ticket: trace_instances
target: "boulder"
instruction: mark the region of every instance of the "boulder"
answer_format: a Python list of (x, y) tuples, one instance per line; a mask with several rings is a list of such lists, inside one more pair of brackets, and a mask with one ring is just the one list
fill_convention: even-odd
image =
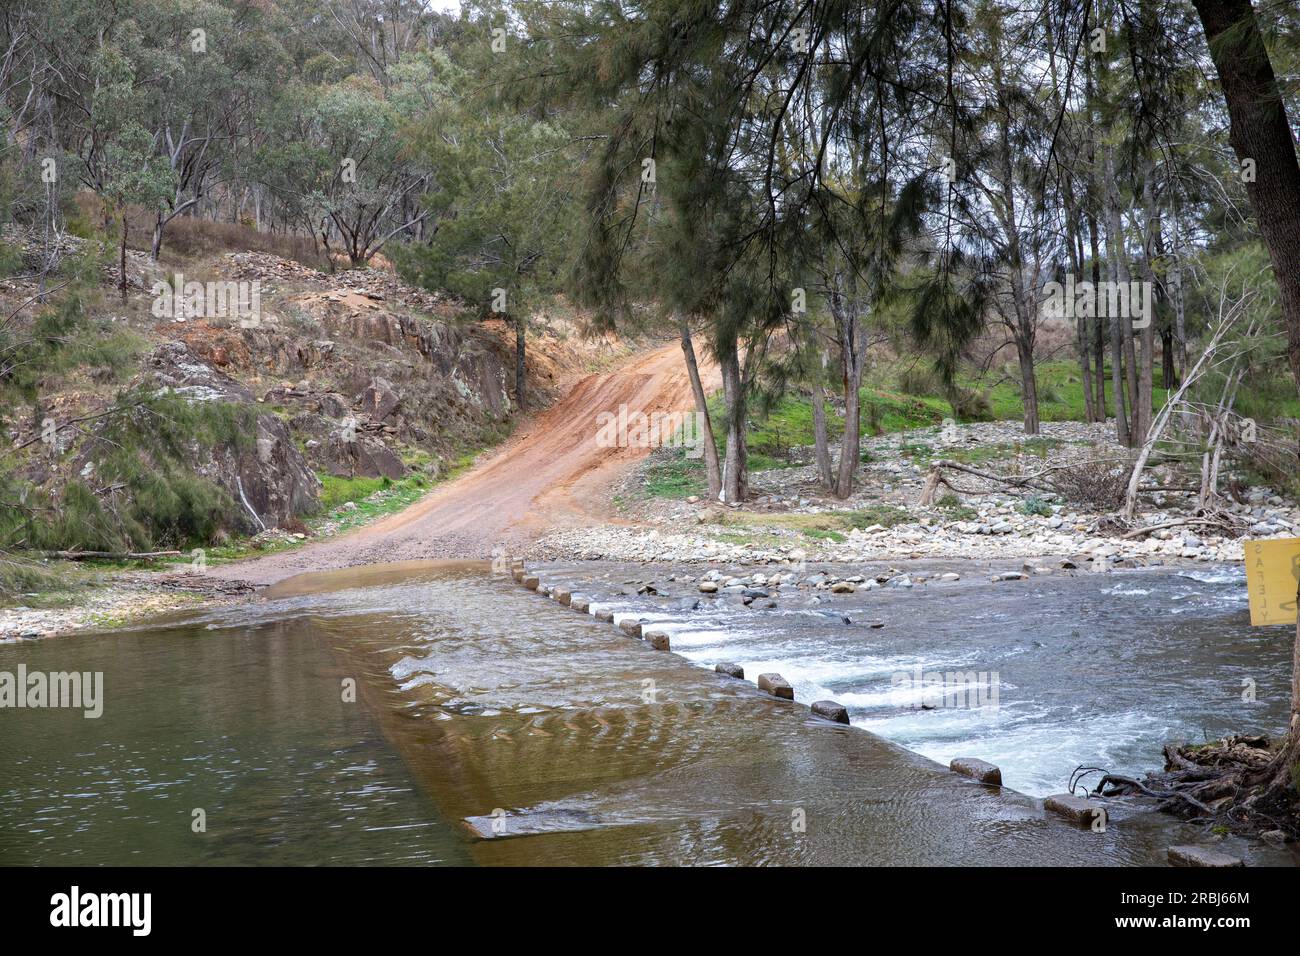
[(723, 662), (715, 665), (715, 672), (734, 678), (744, 680), (744, 671), (742, 666), (736, 664)]
[(196, 356), (184, 342), (172, 341), (160, 344), (151, 354), (149, 360), (150, 373), (157, 384), (195, 402), (218, 401), (237, 403), (254, 403), (254, 395), (246, 386), (206, 364)]
[(360, 399), (361, 410), (375, 423), (379, 423), (393, 414), (402, 401), (393, 384), (381, 377), (374, 377), (363, 390)]
[(395, 480), (404, 477), (408, 472), (400, 457), (379, 440), (366, 435), (357, 435), (350, 442), (342, 432), (330, 435), (315, 452), (320, 458), (323, 469), (333, 476), (351, 478), (360, 477), (375, 478), (384, 477)]
[(318, 400), (318, 407), (321, 414), (334, 419), (342, 419), (348, 417), (350, 413), (350, 408), (343, 396), (332, 392), (321, 395)]

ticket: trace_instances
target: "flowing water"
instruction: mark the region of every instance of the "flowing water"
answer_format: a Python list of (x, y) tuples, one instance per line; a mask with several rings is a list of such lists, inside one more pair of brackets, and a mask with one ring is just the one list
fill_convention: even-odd
[[(1152, 767), (1167, 731), (1208, 721), (1269, 724), (1283, 649), (1268, 629), (1246, 631), (1224, 585), (1161, 577), (1142, 597), (1103, 593), (1128, 579), (1031, 582), (1014, 598), (1006, 586), (853, 596), (859, 603), (796, 607), (802, 593), (765, 612), (736, 606), (688, 613), (675, 606), (695, 590), (682, 585), (657, 598), (634, 595), (647, 570), (590, 564), (548, 570), (625, 609), (676, 621), (672, 655), (474, 566), (424, 564), (329, 573), (274, 590), (266, 601), (175, 618), (137, 630), (0, 645), (0, 671), (103, 671), (103, 715), (89, 720), (76, 710), (0, 709), (0, 863), (286, 863), (609, 864), (613, 863), (1110, 864), (1163, 862), (1168, 844), (1206, 841), (1203, 829), (1120, 805), (1105, 833), (1072, 829), (1022, 794), (979, 786), (898, 744), (938, 757), (959, 751), (1001, 762), (1011, 788), (1063, 790), (1057, 768), (1093, 760)], [(1000, 672), (999, 717), (906, 709), (890, 697), (888, 671), (917, 662)], [(829, 696), (852, 705), (855, 722), (876, 732), (835, 725), (701, 666), (717, 658), (785, 673), (802, 701)], [(1258, 702), (1242, 712), (1219, 691), (1245, 674), (1256, 680)], [(1259, 862), (1288, 862), (1283, 854), (1231, 840), (1228, 847)], [(883, 630), (842, 621), (887, 616)], [(1222, 586), (1223, 606), (1205, 596)]]
[[(650, 620), (671, 634), (673, 650), (699, 665), (736, 662), (751, 676), (774, 670), (793, 683), (797, 701), (832, 699), (848, 707), (851, 722), (944, 764), (958, 756), (975, 756), (1001, 766), (1005, 785), (1037, 797), (1065, 791), (1073, 770), (1083, 764), (1135, 777), (1159, 768), (1164, 741), (1196, 742), (1242, 732), (1275, 733), (1285, 727), (1289, 704), (1292, 628), (1250, 628), (1244, 572), (1234, 567), (1049, 576), (992, 584), (988, 575), (967, 573), (962, 581), (834, 596), (803, 591), (782, 594), (775, 610), (715, 599), (683, 614), (684, 586), (626, 566), (601, 570), (559, 566), (549, 576), (600, 597), (610, 609)], [(973, 677), (974, 691), (946, 697), (928, 677), (960, 675)], [(638, 596), (625, 581), (658, 583), (657, 597)]]

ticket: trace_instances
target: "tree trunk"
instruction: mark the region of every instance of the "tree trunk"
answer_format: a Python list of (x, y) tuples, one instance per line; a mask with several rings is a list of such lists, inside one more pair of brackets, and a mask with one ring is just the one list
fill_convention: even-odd
[(722, 502), (733, 503), (743, 501), (747, 494), (747, 451), (745, 441), (746, 399), (737, 346), (734, 341), (723, 348), (718, 358), (722, 374), (724, 396), (727, 407), (727, 435), (725, 459), (722, 471)]
[(824, 405), (824, 388), (819, 380), (811, 386), (811, 402), (813, 419), (815, 462), (820, 483), (825, 492), (833, 493), (835, 484), (828, 442), (827, 426)]
[(844, 425), (835, 491), (835, 496), (843, 500), (852, 494), (855, 475), (860, 461), (861, 452), (860, 427), (860, 397), (861, 361), (859, 357), (857, 371), (846, 377)]
[[(1084, 402), (1085, 419), (1089, 424), (1098, 420), (1094, 398), (1088, 335), (1088, 319), (1075, 315), (1076, 341)], [(1077, 280), (1082, 280), (1083, 257), (1082, 240), (1079, 229), (1079, 214), (1071, 192), (1067, 190), (1065, 203), (1067, 234), (1067, 247), (1069, 254), (1071, 271)]]
[(1033, 344), (1024, 340), (1024, 336), (1016, 336), (1016, 343), (1022, 383), (1022, 391), (1024, 410), (1024, 430), (1027, 435), (1039, 435), (1040, 427), (1038, 400), (1034, 365)]
[(1161, 329), (1162, 384), (1166, 390), (1174, 388), (1179, 384), (1179, 378), (1175, 363), (1175, 355), (1174, 330), (1172, 325)]
[[(1116, 309), (1114, 314), (1109, 315), (1109, 326), (1111, 335), (1112, 379), (1116, 412), (1116, 433), (1119, 444), (1133, 448), (1134, 440), (1127, 413), (1129, 406), (1127, 399), (1126, 378), (1133, 377), (1132, 360), (1126, 355), (1125, 338), (1130, 351), (1132, 347), (1132, 334), (1126, 334), (1126, 324)], [(1104, 152), (1103, 162), (1105, 189), (1105, 210), (1107, 218), (1107, 236), (1109, 248), (1109, 280), (1114, 283), (1128, 283), (1128, 270), (1124, 255), (1117, 190), (1114, 180), (1113, 161), (1108, 147)], [(1097, 297), (1098, 313), (1106, 300), (1099, 292)], [(1130, 367), (1125, 369), (1126, 358)]]
[(119, 252), (119, 288), (122, 300), (126, 301), (128, 293), (128, 285), (126, 267), (126, 261), (127, 243), (129, 226), (127, 212), (124, 205), (121, 212), (122, 219)]
[(1294, 379), (1300, 391), (1300, 169), (1283, 99), (1250, 0), (1192, 0), (1199, 14), (1222, 86), (1230, 119), (1230, 142), (1239, 160), (1252, 160), (1255, 165), (1254, 181), (1244, 183), (1274, 268), (1274, 276), (1279, 286), (1282, 314), (1288, 337), (1288, 356)]
[[(1171, 216), (1172, 258), (1169, 275), (1169, 283), (1174, 313), (1175, 364), (1179, 378), (1187, 372), (1188, 364), (1185, 300), (1182, 279), (1182, 267), (1180, 234), (1177, 208), (1175, 207)], [(1166, 388), (1170, 387), (1166, 381)]]
[(1113, 402), (1115, 407), (1116, 433), (1117, 441), (1123, 446), (1131, 448), (1132, 444), (1127, 415), (1125, 396), (1124, 369), (1124, 359), (1121, 342), (1122, 329), (1117, 315), (1109, 318), (1110, 346), (1112, 370), (1111, 374), (1112, 382)]
[(866, 360), (866, 346), (856, 278), (850, 275), (845, 278), (848, 284), (847, 295), (837, 291), (832, 297), (831, 304), (840, 339), (841, 371), (844, 392), (845, 410), (840, 455), (834, 493), (837, 498), (846, 499), (852, 494), (855, 476), (860, 464), (861, 450), (861, 426), (860, 387)]
[(679, 316), (679, 327), (682, 349), (694, 398), (695, 405), (702, 432), (703, 450), (710, 498), (717, 499), (721, 492), (721, 473), (716, 442), (714, 437), (707, 399), (700, 374), (688, 322), (684, 316)]
[(1142, 190), (1145, 225), (1145, 232), (1141, 262), (1142, 277), (1146, 285), (1144, 292), (1144, 307), (1147, 314), (1144, 318), (1147, 324), (1140, 329), (1140, 352), (1136, 418), (1138, 422), (1137, 441), (1143, 440), (1152, 422), (1153, 396), (1153, 374), (1155, 339), (1155, 292), (1157, 285), (1153, 259), (1158, 228), (1158, 217), (1151, 187), (1153, 165), (1148, 162)]
[(516, 397), (518, 410), (522, 412), (526, 409), (526, 396), (525, 392), (526, 380), (526, 321), (521, 314), (515, 318), (514, 322), (516, 329), (516, 362), (515, 375)]
[[(1138, 363), (1133, 331), (1131, 301), (1129, 310), (1122, 309), (1111, 326), (1120, 334), (1124, 366), (1123, 381), (1126, 387), (1126, 406), (1130, 412), (1127, 430), (1129, 447), (1137, 447), (1149, 422), (1142, 422), (1139, 402)], [(1122, 288), (1127, 288), (1131, 278), (1127, 259), (1123, 225), (1112, 150), (1106, 149), (1105, 154), (1106, 202), (1114, 265), (1114, 281)]]
[[(1098, 416), (1097, 421), (1104, 423), (1108, 416), (1105, 394), (1105, 362), (1103, 320), (1095, 315), (1086, 319), (1091, 329), (1093, 355), (1096, 379), (1095, 392), (1095, 400)], [(1101, 261), (1097, 218), (1090, 210), (1087, 218), (1090, 238), (1090, 250), (1092, 261), (1091, 277), (1094, 289), (1098, 288), (1101, 280)]]
[(1084, 401), (1085, 420), (1089, 423), (1098, 421), (1099, 417), (1094, 396), (1089, 335), (1090, 326), (1088, 318), (1076, 318), (1076, 346), (1078, 354)]
[[(1095, 95), (1093, 76), (1093, 57), (1084, 57), (1085, 102), (1087, 119), (1086, 130), (1086, 189), (1084, 199), (1092, 265), (1092, 280), (1094, 289), (1098, 289), (1101, 279), (1101, 263), (1100, 230), (1097, 212), (1099, 207), (1098, 194), (1094, 109)], [(1094, 314), (1089, 320), (1093, 330), (1094, 363), (1096, 378), (1095, 398), (1101, 423), (1106, 421), (1104, 323), (1099, 315)], [(1085, 7), (1085, 31), (1087, 27), (1091, 7)], [(1119, 420), (1117, 401), (1117, 429)]]
[(151, 248), (150, 255), (151, 261), (156, 262), (160, 255), (164, 232), (165, 222), (163, 213), (160, 210), (156, 215), (156, 219), (151, 241)]

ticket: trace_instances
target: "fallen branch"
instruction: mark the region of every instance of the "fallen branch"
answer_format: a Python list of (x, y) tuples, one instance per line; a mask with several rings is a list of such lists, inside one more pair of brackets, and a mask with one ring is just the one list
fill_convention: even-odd
[(1128, 539), (1142, 536), (1157, 530), (1189, 525), (1226, 525), (1221, 517), (1193, 517), (1164, 523), (1141, 527), (1120, 535), (1120, 539)]
[[(1006, 476), (983, 471), (950, 459), (938, 459), (931, 463), (928, 477), (918, 503), (922, 507), (930, 506), (940, 485), (952, 488), (944, 474), (944, 469), (968, 474), (998, 484), (1015, 488), (1031, 487), (1033, 482), (1040, 480), (1041, 476), (1052, 469), (1030, 475)], [(972, 494), (968, 490), (961, 493)]]
[(1083, 464), (1107, 464), (1117, 461), (1127, 462), (1121, 459), (1101, 459), (1084, 462), (1068, 462), (1058, 465), (1049, 466), (1033, 473), (1004, 475), (986, 471), (949, 459), (938, 459), (931, 462), (928, 477), (917, 505), (924, 507), (931, 505), (940, 486), (947, 487), (956, 492), (969, 495), (985, 493), (972, 490), (960, 489), (950, 483), (944, 469), (971, 475), (1006, 488), (1019, 490), (1030, 489), (1057, 494), (1056, 489), (1048, 478), (1052, 474), (1068, 471)]
[(1102, 795), (1102, 790), (1108, 785), (1133, 788), (1148, 796), (1160, 799), (1178, 798), (1185, 801), (1203, 813), (1213, 816), (1214, 812), (1207, 805), (1185, 793), (1178, 791), (1156, 791), (1146, 786), (1133, 778), (1111, 774), (1105, 774), (1093, 791), (1093, 795)]

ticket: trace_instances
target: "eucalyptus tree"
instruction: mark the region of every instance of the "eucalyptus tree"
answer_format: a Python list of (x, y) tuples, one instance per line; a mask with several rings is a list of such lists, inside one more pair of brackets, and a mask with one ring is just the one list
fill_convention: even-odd
[(482, 316), (494, 315), (514, 325), (516, 342), (516, 403), (526, 408), (526, 338), (530, 311), (559, 290), (566, 261), (577, 182), (572, 173), (575, 157), (572, 138), (560, 123), (496, 107), (472, 95), (469, 76), (441, 59), (443, 71), (451, 74), (443, 108), (433, 113), (414, 139), (414, 147), (427, 165), (437, 170), (437, 190), (425, 194), (425, 212), (434, 215), (437, 224), (424, 241), (407, 245), (398, 256), (403, 272), (425, 286), (449, 290), (474, 306)]
[(365, 264), (393, 238), (401, 235), (414, 236), (429, 213), (419, 202), (432, 183), (432, 169), (405, 145), (400, 132), (412, 118), (401, 114), (400, 102), (386, 95), (383, 88), (367, 77), (356, 75), (320, 86), (297, 82), (285, 90), (267, 119), (277, 125), (254, 159), (252, 175), (306, 221), (329, 257), (340, 251), (353, 267)]

